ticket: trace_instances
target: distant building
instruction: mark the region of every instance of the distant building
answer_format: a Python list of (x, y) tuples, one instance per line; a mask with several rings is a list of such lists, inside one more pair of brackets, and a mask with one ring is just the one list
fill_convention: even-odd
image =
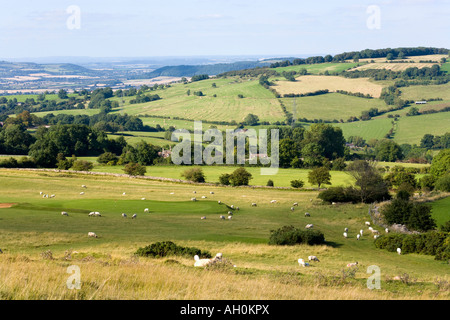
[(252, 154), (252, 152), (249, 156), (249, 159), (246, 159), (249, 161), (254, 160), (256, 158), (264, 159), (268, 158), (268, 155), (266, 154)]
[(172, 150), (171, 152), (171, 148), (170, 146), (170, 150), (166, 150), (163, 148), (161, 152), (158, 152), (158, 154), (160, 157), (167, 158), (171, 156)]
[(415, 104), (427, 104), (427, 101), (415, 101)]

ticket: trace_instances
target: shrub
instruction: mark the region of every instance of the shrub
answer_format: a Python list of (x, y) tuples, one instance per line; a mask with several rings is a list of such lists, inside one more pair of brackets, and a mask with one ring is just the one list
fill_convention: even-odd
[(248, 185), (250, 179), (251, 181), (252, 177), (252, 176), (245, 168), (241, 167), (235, 170), (230, 176), (229, 180), (230, 180), (231, 185), (235, 186)]
[(74, 161), (72, 166), (71, 168), (76, 171), (88, 171), (92, 170), (93, 166), (94, 166), (91, 162), (83, 160), (77, 160), (75, 161)]
[(267, 186), (273, 187), (274, 185), (274, 184), (273, 180), (269, 179), (267, 182), (267, 183), (266, 187)]
[(332, 187), (319, 193), (318, 198), (326, 202), (349, 202), (356, 203), (360, 201), (360, 197), (357, 190), (351, 187), (344, 188), (342, 187)]
[(129, 162), (131, 163), (126, 164), (123, 170), (125, 173), (134, 176), (141, 176), (145, 175), (146, 171), (146, 167), (137, 163)]
[(184, 171), (181, 175), (182, 176), (186, 178), (189, 181), (201, 183), (205, 182), (205, 176), (202, 169), (200, 168), (192, 168)]
[(225, 174), (227, 173), (220, 175), (219, 178), (219, 183), (225, 185), (230, 185), (230, 174)]
[(436, 189), (441, 191), (450, 192), (450, 174), (448, 174), (444, 175), (436, 180), (435, 187)]
[(117, 164), (117, 163), (119, 159), (116, 154), (115, 154), (111, 152), (106, 152), (102, 154), (97, 158), (97, 162), (103, 164), (109, 164), (113, 165)]
[(283, 226), (282, 228), (275, 230), (271, 230), (271, 233), (269, 241), (269, 245), (293, 245), (302, 243), (310, 245), (321, 244), (325, 242), (324, 234), (317, 230), (300, 230), (292, 226)]
[(164, 257), (172, 255), (176, 255), (190, 257), (197, 255), (202, 258), (212, 258), (210, 252), (206, 251), (201, 251), (200, 249), (193, 247), (185, 247), (179, 246), (174, 243), (170, 241), (165, 241), (163, 242), (157, 242), (142, 248), (142, 247), (137, 250), (136, 253), (139, 256), (151, 257), (156, 258)]
[(430, 175), (424, 175), (419, 181), (420, 188), (425, 191), (430, 191), (434, 189), (434, 187), (436, 180), (434, 176)]
[(291, 187), (296, 188), (302, 188), (304, 186), (304, 182), (302, 180), (298, 179), (299, 180), (294, 180), (290, 181)]

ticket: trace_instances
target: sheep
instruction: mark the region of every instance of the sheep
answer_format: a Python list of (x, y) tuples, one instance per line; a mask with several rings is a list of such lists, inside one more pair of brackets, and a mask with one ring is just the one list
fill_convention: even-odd
[(202, 216), (201, 218), (202, 220), (206, 219), (206, 216)]
[(232, 211), (228, 211), (228, 215), (233, 215), (233, 212)]
[(308, 256), (308, 260), (311, 261), (315, 261), (320, 262), (320, 260), (315, 256)]
[(221, 201), (219, 199), (218, 204), (221, 204)]
[(191, 198), (191, 201), (195, 201), (194, 202), (198, 200), (194, 197), (195, 198)]
[(83, 188), (87, 188), (87, 186), (85, 185), (80, 186)]
[(146, 198), (141, 198), (141, 200), (146, 200)]
[(124, 196), (127, 194), (124, 192), (121, 194)]
[(368, 220), (367, 222), (366, 220), (365, 225), (370, 226), (370, 222)]
[(50, 197), (51, 198), (53, 198), (57, 195), (54, 194), (53, 193)]
[(374, 239), (376, 239), (380, 237), (380, 235), (374, 235)]
[(357, 234), (357, 240), (359, 240), (361, 235), (359, 234)]
[(127, 215), (124, 213), (122, 213), (122, 217), (125, 218), (127, 218)]
[(344, 231), (347, 232), (348, 232), (348, 228), (345, 228)]
[(133, 214), (132, 219), (133, 219), (137, 218), (137, 214)]
[(293, 211), (294, 211), (294, 207), (291, 207), (290, 210)]
[(336, 202), (332, 202), (332, 205), (336, 205)]
[(80, 195), (84, 195), (86, 193), (84, 192), (80, 192)]
[(43, 195), (43, 192), (41, 190), (40, 195)]
[(94, 212), (95, 217), (96, 216), (100, 216), (101, 218), (101, 216), (100, 212)]
[(302, 259), (298, 259), (298, 262), (300, 266), (305, 267), (309, 266), (309, 263), (306, 262)]
[(271, 200), (270, 203), (276, 203), (278, 201), (276, 200)]
[(258, 205), (256, 203), (252, 203), (251, 205), (252, 207), (256, 207)]
[(224, 220), (225, 218), (225, 216), (221, 215), (220, 214), (220, 219)]
[(200, 197), (203, 199), (204, 199), (208, 198), (205, 196)]
[(169, 193), (172, 195), (175, 193), (173, 192)]
[(363, 230), (361, 228), (360, 233), (360, 235), (363, 236)]
[(90, 212), (88, 215), (89, 217), (94, 216), (95, 216), (95, 212)]
[(389, 229), (387, 228), (385, 228), (385, 232), (388, 233), (389, 233)]
[(236, 211), (239, 211), (239, 207), (236, 207)]
[(216, 261), (220, 261), (222, 259), (222, 255), (221, 253), (217, 253), (215, 257), (211, 259), (200, 259), (198, 255), (196, 255), (194, 256), (195, 264), (194, 262), (194, 267), (205, 267), (212, 263)]
[(98, 238), (98, 236), (93, 232), (88, 232), (88, 236), (91, 237)]
[(353, 263), (349, 263), (348, 262), (347, 267), (354, 267), (358, 265), (358, 262), (357, 261)]
[(61, 215), (66, 216), (68, 216), (68, 213), (64, 211), (63, 212), (62, 210)]
[(196, 194), (196, 191), (193, 191), (194, 194)]
[(310, 217), (310, 213), (306, 212), (305, 215), (305, 217)]
[(346, 239), (348, 236), (347, 232), (344, 232), (343, 235)]
[(211, 191), (210, 194), (214, 194), (215, 193)]
[(400, 256), (401, 254), (401, 250), (402, 252), (401, 248), (397, 248), (397, 252)]
[(150, 212), (149, 211), (149, 208), (145, 208), (144, 211), (146, 213)]
[(304, 227), (308, 229), (313, 228), (313, 224), (308, 224)]
[(232, 218), (232, 216), (230, 214), (228, 217), (228, 220), (231, 220)]
[(373, 229), (370, 231), (374, 234), (379, 234), (379, 231), (374, 229)]
[(231, 205), (230, 208), (233, 209), (234, 209), (234, 205)]
[(293, 203), (293, 206), (298, 206), (298, 202), (294, 202), (296, 203)]
[(374, 230), (372, 227), (367, 228), (371, 231)]

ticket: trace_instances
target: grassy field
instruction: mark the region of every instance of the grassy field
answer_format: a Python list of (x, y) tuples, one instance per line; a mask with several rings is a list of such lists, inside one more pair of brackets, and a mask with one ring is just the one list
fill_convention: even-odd
[(311, 74), (318, 74), (323, 73), (327, 71), (331, 73), (334, 72), (341, 72), (358, 66), (361, 64), (352, 62), (350, 63), (323, 63), (319, 64), (301, 65), (292, 66), (276, 68), (272, 69), (280, 73), (284, 71), (295, 71), (297, 72), (302, 69), (307, 69), (307, 72)]
[[(0, 242), (4, 253), (0, 255), (0, 273), (9, 275), (0, 279), (0, 299), (236, 299), (449, 299), (449, 293), (442, 281), (449, 281), (448, 264), (435, 260), (430, 256), (414, 254), (400, 255), (376, 249), (373, 244), (373, 238), (366, 233), (358, 242), (354, 236), (369, 218), (366, 205), (322, 205), (316, 199), (317, 192), (304, 192), (243, 188), (228, 188), (170, 183), (125, 178), (44, 172), (27, 172), (1, 169), (0, 203), (16, 203), (12, 207), (0, 209)], [(215, 253), (220, 252), (237, 267), (232, 268), (202, 269), (193, 267), (193, 259), (177, 257), (155, 259), (133, 257), (137, 249), (153, 242), (169, 240), (188, 247), (193, 246)], [(303, 226), (310, 222), (325, 234), (327, 245), (268, 246), (267, 242), (271, 230), (287, 225)], [(369, 265), (378, 265), (381, 271), (381, 290), (369, 290), (365, 282), (370, 275), (365, 271)], [(81, 273), (81, 290), (70, 290), (65, 286), (69, 276), (66, 269), (72, 265), (79, 266)], [(218, 205), (217, 200), (240, 207), (231, 220), (220, 220), (218, 216), (230, 210), (224, 205)], [(307, 259), (307, 255), (317, 255), (320, 261), (307, 268), (299, 268), (297, 258)], [(355, 274), (348, 273), (346, 263), (359, 261)], [(392, 280), (394, 276), (408, 274), (409, 283)], [(137, 220), (121, 218), (121, 212), (138, 214)], [(100, 211), (103, 217), (91, 218), (86, 215), (91, 211)], [(38, 191), (56, 195), (55, 198), (42, 198)], [(349, 227), (349, 239), (342, 238), (344, 227)], [(88, 238), (87, 232), (96, 232), (99, 238)], [(293, 212), (289, 209), (294, 201), (300, 203)], [(194, 189), (199, 202), (190, 201)], [(278, 199), (277, 204), (270, 204), (270, 199)], [(69, 213), (68, 217), (60, 215), (63, 210)], [(259, 203), (257, 207), (250, 207), (251, 202)], [(144, 214), (144, 208), (150, 208), (150, 213)], [(312, 215), (308, 218), (303, 215), (306, 211)], [(200, 195), (207, 195), (208, 199), (200, 199)]]
[[(336, 93), (329, 93), (327, 94), (309, 97), (289, 98), (283, 98), (281, 99), (287, 110), (293, 114), (295, 118), (319, 119), (330, 120), (341, 120), (346, 121), (349, 117), (354, 116), (359, 117), (362, 111), (367, 111), (372, 108), (378, 108), (380, 111), (386, 109), (386, 104), (381, 99), (367, 99)], [(295, 108), (294, 105), (294, 98), (295, 100)]]
[(422, 85), (406, 87), (400, 89), (402, 93), (401, 97), (406, 100), (425, 100), (435, 98), (441, 98), (444, 100), (450, 100), (450, 83), (439, 85), (428, 85), (426, 86)]
[(272, 88), (282, 95), (291, 93), (300, 94), (310, 93), (315, 91), (328, 89), (331, 92), (338, 90), (342, 90), (354, 93), (370, 94), (372, 97), (376, 98), (380, 97), (383, 86), (374, 82), (372, 82), (365, 78), (350, 79), (337, 76), (326, 76), (309, 75), (305, 76), (301, 76), (297, 77), (295, 82), (283, 80), (277, 81)]
[(431, 68), (435, 63), (421, 63), (417, 62), (413, 63), (386, 63), (380, 62), (378, 63), (371, 63), (355, 68), (355, 70), (359, 70), (378, 69), (385, 69), (395, 71), (403, 71), (407, 69), (407, 68), (411, 68), (415, 67), (420, 69), (426, 67)]
[(359, 136), (363, 138), (367, 141), (371, 139), (382, 139), (389, 131), (392, 127), (392, 119), (385, 118), (376, 119), (367, 121), (360, 121), (345, 123), (333, 124), (336, 126), (341, 128), (346, 139), (352, 136)]
[[(125, 112), (131, 115), (138, 115), (143, 114), (174, 117), (175, 116), (195, 120), (224, 121), (230, 121), (234, 120), (238, 122), (242, 121), (248, 113), (252, 113), (258, 116), (261, 121), (269, 121), (284, 120), (284, 116), (278, 101), (271, 92), (260, 86), (257, 80), (244, 81), (237, 78), (229, 78), (225, 79), (212, 79), (195, 82), (187, 84), (174, 84), (169, 88), (162, 90), (154, 91), (163, 99), (146, 103), (131, 105), (127, 104), (114, 112)], [(194, 91), (202, 91), (205, 96), (195, 96)], [(217, 84), (215, 88), (211, 87), (213, 83)], [(244, 98), (239, 98), (238, 95), (243, 95)], [(190, 89), (190, 96), (186, 93)], [(217, 97), (213, 97), (214, 93)]]

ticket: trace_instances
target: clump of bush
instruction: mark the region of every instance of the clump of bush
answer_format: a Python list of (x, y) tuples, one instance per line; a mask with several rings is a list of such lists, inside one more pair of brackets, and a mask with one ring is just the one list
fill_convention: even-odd
[(202, 169), (200, 168), (192, 168), (184, 171), (181, 175), (181, 176), (186, 178), (186, 180), (194, 182), (201, 183), (205, 182), (205, 176)]
[(391, 252), (396, 252), (397, 248), (401, 248), (402, 254), (415, 253), (435, 256), (435, 260), (450, 260), (450, 232), (438, 232), (434, 231), (420, 234), (392, 234), (379, 237), (381, 238), (376, 239), (374, 243), (376, 248), (385, 249)]
[(276, 230), (271, 230), (271, 235), (269, 241), (269, 245), (290, 245), (301, 244), (301, 243), (310, 245), (325, 244), (325, 238), (323, 233), (317, 230), (301, 230), (292, 226), (284, 226)]
[(123, 169), (124, 172), (129, 175), (136, 176), (144, 176), (146, 172), (146, 167), (138, 163), (130, 162), (131, 163), (127, 163)]
[(298, 179), (299, 180), (294, 180), (290, 181), (291, 187), (294, 188), (302, 188), (304, 186), (304, 182), (302, 180)]
[(136, 252), (136, 255), (140, 256), (158, 258), (175, 255), (180, 256), (193, 257), (197, 255), (201, 258), (212, 258), (211, 253), (207, 251), (203, 251), (197, 248), (193, 247), (183, 247), (177, 245), (171, 241), (165, 241), (161, 242), (157, 242), (144, 247), (139, 248)]
[(360, 201), (360, 197), (358, 193), (354, 188), (350, 187), (345, 188), (341, 187), (330, 187), (330, 188), (319, 193), (318, 198), (326, 202), (346, 202), (357, 203)]

